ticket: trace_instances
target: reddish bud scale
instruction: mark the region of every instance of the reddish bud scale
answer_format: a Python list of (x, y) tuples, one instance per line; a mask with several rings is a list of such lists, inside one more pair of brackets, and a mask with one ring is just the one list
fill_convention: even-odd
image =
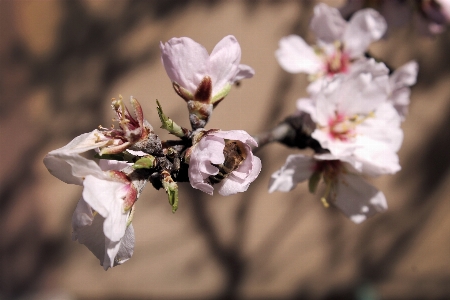
[(212, 81), (210, 77), (209, 76), (205, 76), (202, 80), (197, 89), (194, 95), (194, 100), (206, 103), (210, 103), (212, 91)]

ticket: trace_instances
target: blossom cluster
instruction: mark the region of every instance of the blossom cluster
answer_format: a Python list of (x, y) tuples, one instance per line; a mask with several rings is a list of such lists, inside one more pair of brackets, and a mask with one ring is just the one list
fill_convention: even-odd
[(380, 39), (385, 33), (387, 26), (383, 17), (376, 11), (370, 8), (357, 11), (348, 21), (344, 20), (337, 9), (319, 3), (314, 9), (314, 15), (311, 21), (311, 28), (317, 39), (317, 46), (309, 46), (300, 36), (292, 35), (281, 39), (275, 55), (282, 68), (290, 73), (307, 73), (311, 82), (308, 87), (309, 97), (297, 100), (298, 115), (307, 114), (315, 125), (311, 137), (320, 144), (320, 149), (311, 157), (301, 154), (290, 155), (283, 167), (272, 175), (269, 191), (290, 191), (300, 182), (308, 180), (310, 191), (315, 192), (319, 182), (323, 181), (325, 185), (322, 200), (326, 206), (333, 204), (353, 221), (359, 223), (376, 213), (387, 209), (387, 203), (384, 195), (363, 178), (387, 174), (393, 174), (400, 170), (397, 152), (401, 146), (403, 134), (400, 126), (406, 115), (409, 102), (410, 86), (415, 83), (418, 69), (417, 62), (411, 61), (391, 73), (385, 64), (365, 55), (370, 44)]
[(73, 238), (86, 246), (98, 259), (105, 270), (123, 263), (133, 256), (135, 238), (132, 223), (137, 201), (147, 183), (158, 189), (164, 189), (173, 213), (179, 206), (178, 182), (189, 182), (192, 187), (210, 195), (216, 190), (222, 196), (245, 192), (261, 172), (261, 160), (254, 154), (255, 150), (271, 142), (277, 142), (300, 149), (311, 148), (315, 154), (294, 153), (288, 156), (285, 164), (270, 177), (269, 192), (288, 192), (304, 181), (309, 181), (309, 191), (315, 193), (322, 181), (321, 199), (324, 206), (335, 206), (357, 224), (377, 213), (387, 210), (387, 201), (383, 193), (368, 182), (366, 178), (397, 173), (400, 169), (398, 154), (403, 138), (401, 124), (407, 115), (410, 98), (410, 88), (416, 81), (418, 66), (414, 60), (394, 70), (372, 57), (368, 51), (370, 44), (381, 39), (386, 33), (387, 23), (384, 17), (374, 9), (369, 8), (358, 10), (346, 21), (338, 9), (322, 4), (317, 4), (310, 25), (318, 41), (311, 47), (301, 36), (293, 35), (281, 38), (275, 57), (286, 72), (307, 74), (310, 82), (307, 88), (308, 97), (297, 99), (297, 110), (271, 131), (253, 136), (240, 129), (226, 131), (215, 128), (205, 128), (213, 112), (229, 93), (236, 82), (253, 77), (255, 72), (250, 66), (241, 64), (241, 47), (233, 35), (225, 36), (210, 53), (201, 45), (188, 37), (173, 38), (164, 43), (160, 42), (161, 61), (176, 93), (186, 103), (191, 128), (184, 128), (165, 115), (160, 103), (156, 101), (161, 127), (177, 138), (173, 140), (161, 140), (147, 119), (139, 102), (130, 96), (131, 112), (120, 97), (112, 100), (112, 108), (116, 116), (117, 127), (101, 127), (80, 135), (63, 147), (49, 152), (43, 162), (51, 174), (66, 183), (83, 186), (83, 190), (72, 217)]
[[(91, 132), (82, 134), (63, 147), (49, 152), (43, 162), (51, 174), (66, 183), (83, 186), (83, 191), (72, 217), (73, 238), (86, 246), (98, 259), (105, 270), (125, 262), (132, 256), (134, 249), (134, 231), (132, 223), (136, 202), (148, 181), (157, 189), (164, 188), (173, 212), (178, 208), (178, 182), (189, 181), (192, 187), (212, 195), (215, 187), (224, 196), (246, 191), (261, 171), (261, 160), (251, 152), (258, 143), (244, 130), (225, 131), (218, 129), (204, 129), (213, 110), (228, 94), (234, 82), (254, 76), (254, 69), (240, 63), (241, 51), (239, 44), (234, 36), (226, 36), (216, 46), (210, 56), (204, 47), (187, 37), (170, 39), (167, 43), (161, 43), (161, 59), (175, 90), (187, 103), (192, 129), (182, 128), (164, 114), (158, 101), (158, 111), (163, 128), (180, 139), (176, 140), (161, 141), (145, 117), (140, 103), (131, 96), (130, 101), (134, 113), (129, 112), (121, 96), (111, 102), (119, 127), (106, 128), (101, 126)], [(89, 159), (80, 154), (92, 150), (96, 151), (95, 158)]]

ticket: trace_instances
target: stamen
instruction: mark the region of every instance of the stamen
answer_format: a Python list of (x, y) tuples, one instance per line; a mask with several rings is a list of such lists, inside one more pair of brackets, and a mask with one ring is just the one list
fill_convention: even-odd
[(322, 203), (325, 208), (329, 208), (329, 204), (326, 199), (327, 198), (322, 197), (321, 200)]

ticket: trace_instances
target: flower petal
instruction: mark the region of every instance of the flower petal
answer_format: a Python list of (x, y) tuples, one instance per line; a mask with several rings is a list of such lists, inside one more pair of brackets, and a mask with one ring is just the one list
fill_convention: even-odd
[(84, 177), (90, 174), (95, 174), (101, 177), (103, 173), (98, 165), (94, 161), (84, 158), (78, 154), (102, 146), (107, 143), (107, 141), (97, 142), (100, 134), (96, 129), (92, 132), (83, 134), (75, 138), (64, 147), (54, 150), (48, 153), (43, 160), (44, 164), (52, 175), (66, 183), (71, 184), (82, 185), (83, 176)]
[(209, 75), (212, 79), (213, 89), (212, 93), (213, 97), (218, 93), (228, 84), (232, 84), (235, 80), (235, 78), (239, 70), (239, 64), (241, 57), (241, 49), (239, 44), (235, 37), (230, 35), (223, 38), (214, 48), (209, 58), (209, 64), (208, 69)]
[(187, 37), (182, 37), (180, 38), (173, 38), (164, 44), (161, 41), (160, 48), (162, 53), (161, 58), (166, 71), (170, 79), (175, 82), (193, 94), (202, 80), (207, 75), (209, 56), (207, 50), (201, 45)]
[(233, 140), (238, 140), (252, 147), (257, 147), (257, 143), (254, 138), (249, 135), (246, 131), (242, 130), (236, 130), (224, 131), (220, 130), (211, 134), (213, 135), (224, 139)]
[(379, 212), (384, 212), (387, 208), (387, 202), (384, 194), (373, 186), (369, 184), (361, 177), (354, 174), (349, 173), (340, 175), (337, 192), (334, 204), (348, 217), (355, 223), (361, 223), (369, 217)]
[(364, 9), (355, 13), (350, 20), (342, 38), (346, 53), (352, 58), (362, 56), (372, 42), (379, 40), (384, 34), (386, 32), (387, 26), (385, 19), (374, 9)]
[(100, 179), (90, 175), (88, 175), (83, 182), (84, 187), (82, 195), (86, 202), (96, 211), (105, 218), (104, 226), (104, 235), (112, 241), (119, 241), (123, 236), (125, 232), (128, 214), (123, 208), (124, 202), (124, 198), (126, 194), (125, 184), (118, 182)]
[(327, 43), (332, 43), (337, 40), (341, 40), (341, 38), (347, 26), (347, 22), (343, 19), (338, 9), (330, 7), (323, 3), (319, 3), (314, 8), (314, 17), (312, 18), (310, 26), (312, 31), (313, 31), (318, 39), (323, 41)]
[(318, 55), (314, 52), (313, 48), (308, 45), (302, 38), (296, 35), (291, 35), (281, 39), (279, 42), (279, 49), (274, 53), (281, 67), (286, 71), (290, 73), (301, 73), (314, 74), (319, 72), (324, 66), (322, 61)]
[[(243, 180), (235, 175), (236, 171), (239, 172), (239, 168), (231, 173), (228, 177), (218, 184), (218, 191), (220, 195), (225, 196), (235, 194), (239, 192), (243, 192), (247, 190), (249, 186), (256, 178), (259, 174), (261, 169), (261, 161), (258, 157), (251, 155), (251, 167), (251, 171)], [(248, 160), (250, 157), (247, 157)]]
[(313, 174), (315, 162), (313, 158), (303, 155), (299, 154), (297, 155), (289, 155), (283, 167), (279, 170), (272, 174), (269, 184), (269, 193), (276, 191), (288, 192), (295, 188), (297, 184), (306, 180)]
[(255, 72), (254, 69), (247, 65), (243, 64), (239, 64), (238, 69), (238, 71), (234, 79), (234, 82), (239, 81), (246, 78), (250, 78), (254, 76)]

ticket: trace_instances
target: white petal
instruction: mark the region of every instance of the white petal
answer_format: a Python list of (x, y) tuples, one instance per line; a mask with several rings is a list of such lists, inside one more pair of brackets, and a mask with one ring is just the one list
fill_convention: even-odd
[(161, 41), (160, 48), (162, 53), (161, 58), (166, 71), (170, 79), (186, 89), (191, 93), (195, 93), (197, 87), (205, 76), (207, 75), (209, 56), (207, 50), (201, 45), (187, 37), (182, 37), (180, 38), (173, 38), (164, 44)]
[(281, 39), (279, 42), (279, 49), (274, 53), (281, 67), (286, 71), (292, 73), (300, 73), (315, 74), (319, 72), (324, 66), (322, 59), (314, 52), (313, 48), (308, 45), (302, 38), (296, 35), (291, 35)]
[(392, 92), (389, 98), (397, 112), (400, 116), (403, 122), (408, 112), (410, 101), (410, 97), (411, 91), (409, 87), (405, 87), (397, 89), (396, 90)]
[(238, 42), (234, 36), (229, 35), (225, 37), (216, 45), (211, 54), (209, 60), (209, 73), (212, 79), (213, 89), (212, 93), (213, 97), (223, 89), (226, 85), (234, 82), (239, 69), (239, 64), (241, 57), (241, 49)]
[(127, 228), (125, 232), (125, 234), (121, 240), (120, 247), (118, 252), (115, 258), (115, 265), (119, 265), (122, 264), (131, 258), (134, 252), (135, 239), (134, 230), (134, 229), (131, 223)]
[(353, 174), (343, 174), (339, 179), (336, 196), (334, 204), (348, 217), (355, 223), (361, 223), (369, 217), (379, 212), (384, 212), (387, 208), (387, 204), (386, 199), (383, 193), (365, 181), (360, 176)]
[(90, 226), (92, 223), (94, 219), (92, 208), (85, 202), (83, 198), (81, 198), (78, 202), (74, 212), (72, 216), (72, 229), (73, 227), (72, 237), (73, 241), (78, 239), (78, 230), (86, 226)]
[(312, 121), (316, 122), (317, 118), (316, 113), (316, 108), (315, 103), (312, 99), (306, 98), (301, 98), (297, 100), (296, 105), (297, 110), (301, 112), (309, 114), (312, 120)]
[(311, 29), (315, 34), (318, 39), (328, 43), (332, 43), (335, 41), (340, 40), (347, 26), (347, 22), (343, 19), (338, 9), (330, 7), (324, 3), (320, 3), (314, 7), (314, 16), (311, 21)]
[(51, 174), (59, 179), (64, 182), (70, 184), (82, 185), (83, 178), (88, 175), (93, 174), (99, 177), (103, 176), (103, 173), (99, 166), (93, 161), (85, 158), (77, 154), (69, 155), (55, 154), (49, 153), (44, 159), (44, 163), (47, 168)]
[(120, 241), (113, 242), (106, 237), (104, 233), (103, 226), (105, 218), (98, 214), (93, 217), (91, 207), (81, 198), (78, 203), (72, 218), (73, 233), (72, 237), (80, 243), (85, 245), (99, 260), (106, 271), (109, 268), (125, 262), (132, 256), (134, 248), (134, 231), (131, 223), (127, 228), (124, 235)]
[(384, 34), (387, 28), (386, 20), (376, 11), (372, 9), (364, 9), (355, 13), (348, 24), (343, 36), (345, 51), (353, 58), (360, 56), (362, 56), (372, 42), (379, 40)]
[(126, 229), (125, 233), (120, 242), (115, 242), (111, 241), (107, 238), (105, 238), (105, 258), (103, 264), (104, 269), (107, 270), (107, 268), (116, 266), (122, 264), (131, 258), (133, 254), (135, 242), (134, 229), (131, 223)]
[(104, 227), (104, 234), (112, 241), (119, 241), (123, 236), (125, 232), (128, 213), (123, 210), (123, 200), (126, 194), (126, 189), (124, 189), (125, 184), (118, 182), (99, 179), (90, 175), (85, 178), (83, 183), (84, 187), (83, 192), (83, 197), (88, 204), (96, 211), (105, 218)]
[(299, 154), (297, 155), (289, 155), (284, 166), (279, 170), (272, 174), (269, 184), (269, 192), (279, 191), (286, 192), (290, 191), (295, 188), (297, 184), (306, 180), (311, 176), (314, 170), (315, 162), (313, 158)]
[(378, 108), (373, 112), (373, 117), (369, 117), (357, 127), (357, 137), (358, 143), (362, 146), (364, 146), (368, 139), (385, 144), (387, 148), (394, 152), (398, 151), (402, 143), (403, 137), (403, 133), (400, 127), (401, 119), (397, 112), (391, 103), (387, 102), (378, 106)]
[(107, 160), (105, 159), (100, 159), (99, 164), (100, 168), (104, 171), (113, 170), (119, 171), (124, 169), (131, 165), (133, 165), (132, 164), (125, 161)]
[(220, 183), (217, 186), (219, 194), (226, 196), (246, 191), (251, 183), (254, 181), (259, 174), (261, 169), (261, 161), (258, 157), (251, 155), (251, 157), (247, 157), (247, 159), (251, 159), (251, 171), (247, 174), (245, 171), (246, 177), (244, 178), (240, 178), (236, 176), (236, 173), (239, 172), (239, 168), (233, 172), (225, 179)]
[(43, 161), (45, 165), (51, 174), (66, 183), (81, 185), (84, 177), (90, 174), (95, 174), (99, 176), (103, 173), (98, 165), (94, 161), (84, 158), (78, 154), (104, 145), (107, 142), (97, 142), (100, 133), (96, 130), (92, 132), (83, 134), (75, 138), (65, 146), (61, 148), (52, 151), (47, 154)]
[(84, 152), (104, 146), (108, 142), (101, 132), (95, 130), (91, 132), (83, 134), (75, 138), (65, 146), (52, 151), (48, 154), (62, 154), (66, 155), (83, 153)]
[(106, 236), (104, 241), (105, 245), (105, 250), (104, 259), (102, 265), (105, 270), (114, 266), (114, 259), (119, 250), (120, 246), (120, 241), (111, 241)]
[(254, 69), (247, 65), (241, 64), (239, 64), (238, 69), (238, 71), (234, 79), (234, 82), (239, 81), (246, 78), (250, 78), (254, 76), (255, 72)]
[(79, 243), (85, 245), (99, 260), (101, 265), (104, 265), (105, 253), (105, 236), (103, 232), (103, 224), (104, 218), (100, 215), (97, 214), (93, 220), (91, 225), (74, 228), (74, 234), (75, 232)]
[(394, 71), (390, 78), (390, 84), (393, 90), (407, 86), (411, 86), (415, 84), (417, 79), (418, 69), (418, 63), (415, 61), (410, 61)]
[(249, 135), (246, 131), (242, 130), (236, 130), (224, 131), (220, 130), (218, 131), (211, 134), (211, 135), (219, 137), (225, 139), (234, 140), (238, 140), (250, 146), (255, 147), (257, 146), (257, 144), (253, 137)]

